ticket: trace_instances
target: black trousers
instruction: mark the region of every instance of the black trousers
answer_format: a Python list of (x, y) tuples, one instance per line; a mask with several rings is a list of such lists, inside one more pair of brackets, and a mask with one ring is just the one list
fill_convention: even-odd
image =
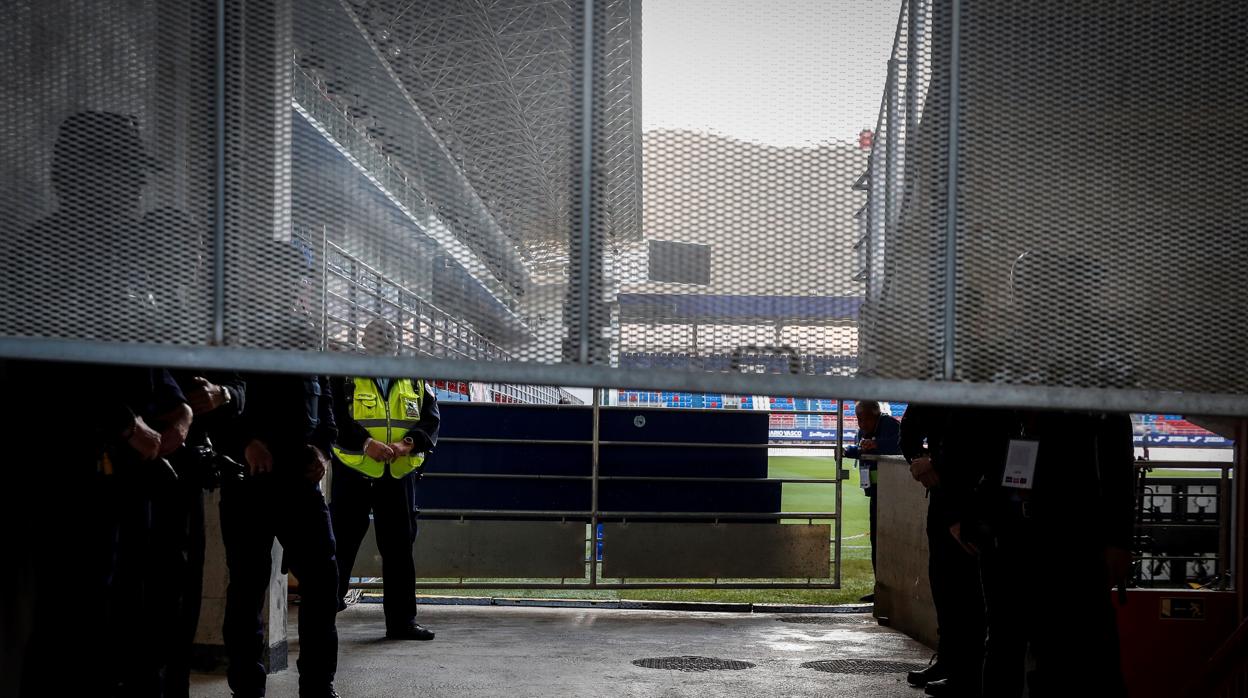
[[(19, 665), (20, 696), (24, 698), (67, 695), (106, 696), (115, 694), (116, 674), (114, 662), (113, 595), (119, 539), (119, 520), (123, 511), (119, 485), (113, 477), (75, 476), (58, 478), (49, 489), (49, 497), (30, 496), (35, 490), (19, 487), (5, 495), (7, 513), (19, 513), (9, 523), (39, 521), (23, 536), (17, 524), (8, 530), (20, 539), (15, 550), (19, 565), (20, 589), (31, 592), (22, 620), (28, 632), (12, 661)], [(66, 668), (67, 651), (73, 654), (73, 666)]]
[(168, 582), (161, 578), (153, 517), (154, 503), (162, 498), (168, 482), (126, 483), (118, 494), (118, 542), (114, 575), (110, 588), (109, 619), (111, 641), (106, 646), (116, 685), (115, 695), (121, 698), (158, 698), (161, 694), (162, 645), (159, 631), (161, 610), (158, 598), (166, 592), (161, 587)]
[(415, 590), (416, 575), (412, 552), (417, 533), (418, 510), (416, 501), (418, 473), (398, 479), (385, 475), (375, 480), (335, 461), (331, 510), (334, 529), (339, 545), (339, 594), (345, 596), (358, 551), (368, 530), (371, 512), (379, 552), (382, 558), (382, 575), (385, 585), (384, 612), (387, 631), (401, 631), (414, 621), (416, 615)]
[(940, 514), (941, 503), (934, 493), (928, 509), (927, 530), (929, 549), (929, 581), (936, 613), (939, 637), (938, 652), (940, 662), (949, 667), (951, 677), (957, 682), (966, 696), (978, 695), (984, 658), (987, 623), (978, 559), (967, 553), (954, 539)]
[(183, 478), (157, 492), (151, 507), (152, 535), (152, 563), (155, 573), (154, 584), (149, 586), (150, 604), (155, 616), (156, 634), (159, 644), (156, 650), (163, 666), (161, 681), (162, 695), (166, 698), (187, 698), (189, 693), (190, 667), (194, 639), (198, 626), (203, 585), (205, 542), (204, 490), (197, 479)]
[(338, 639), (335, 621), (338, 598), (335, 543), (327, 505), (318, 486), (301, 478), (269, 473), (223, 486), (221, 506), (222, 531), (229, 574), (224, 626), (224, 639), (228, 661), (227, 680), (236, 697), (264, 696), (266, 676), (262, 660), (264, 645), (261, 613), (268, 590), (273, 565), (281, 563), (272, 559), (272, 545), (275, 538), (282, 544), (287, 565), (299, 580), (301, 602), (299, 612), (299, 684), (301, 696), (323, 694), (332, 684), (336, 672)]
[(981, 553), (981, 566), (989, 623), (988, 647), (984, 672), (984, 695), (1011, 698), (1022, 695), (1025, 677), (1025, 662), (1029, 647), (1035, 662), (1035, 670), (1027, 679), (1029, 695), (1035, 698), (1072, 695), (1093, 695), (1110, 698), (1126, 698), (1121, 668), (1116, 618), (1105, 576), (1105, 553), (1077, 526), (1064, 521), (1002, 516), (992, 520), (995, 543)]

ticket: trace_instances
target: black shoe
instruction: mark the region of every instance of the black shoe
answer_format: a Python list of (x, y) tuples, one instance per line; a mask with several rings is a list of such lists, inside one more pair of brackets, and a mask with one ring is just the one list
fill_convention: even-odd
[(862, 596), (859, 601), (862, 603), (875, 603), (875, 594), (873, 593)]
[(934, 680), (926, 684), (925, 689), (925, 695), (930, 696), (952, 696), (961, 695), (958, 690), (957, 685), (951, 682), (947, 677), (943, 679)]
[(413, 621), (406, 628), (396, 631), (388, 630), (385, 637), (390, 640), (403, 640), (426, 641), (434, 639), (435, 633)]
[(926, 668), (918, 671), (912, 671), (907, 674), (907, 680), (911, 687), (921, 688), (926, 686), (933, 682), (949, 678), (949, 673), (945, 665), (940, 662), (938, 658)]

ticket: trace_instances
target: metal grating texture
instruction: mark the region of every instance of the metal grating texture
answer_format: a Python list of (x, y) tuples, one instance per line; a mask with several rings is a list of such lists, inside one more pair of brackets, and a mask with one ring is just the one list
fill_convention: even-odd
[(642, 668), (689, 672), (700, 672), (730, 670), (734, 671), (755, 668), (755, 664), (749, 662), (697, 656), (674, 656), (672, 657), (646, 658), (633, 660), (632, 664)]
[(903, 674), (907, 672), (923, 669), (923, 665), (910, 663), (884, 660), (854, 659), (843, 660), (824, 660), (802, 663), (801, 667), (822, 672), (838, 674), (868, 675), (891, 674)]
[[(400, 373), (479, 381), (879, 398), (915, 401), (1206, 413), (1248, 412), (1247, 298), (1234, 290), (1248, 257), (1244, 191), (1248, 166), (1248, 6), (1231, 0), (993, 2), (737, 0), (143, 0), (125, 3), (18, 0), (5, 9), (0, 60), (8, 88), (1, 141), (0, 356), (343, 373)], [(393, 328), (394, 343), (368, 347), (363, 332), (374, 321)]]
[(137, 343), (205, 343), (211, 335), (212, 251), (210, 245), (213, 208), (214, 17), (209, 8), (148, 1), (124, 3), (15, 2), (6, 4), (0, 37), (0, 68), (6, 76), (0, 166), (0, 335)]
[(1248, 386), (1242, 323), (1245, 297), (1230, 291), (1247, 254), (1243, 190), (1248, 163), (1245, 31), (1248, 13), (1242, 3), (1001, 2), (905, 4), (871, 166), (872, 219), (861, 365), (881, 376), (950, 380), (975, 383), (1242, 394)]

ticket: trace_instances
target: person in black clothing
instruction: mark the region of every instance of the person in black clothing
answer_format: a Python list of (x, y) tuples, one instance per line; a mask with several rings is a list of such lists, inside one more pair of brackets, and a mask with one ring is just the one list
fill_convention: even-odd
[(960, 545), (950, 532), (958, 506), (954, 499), (969, 486), (963, 481), (982, 469), (980, 462), (1000, 444), (1002, 412), (911, 404), (901, 419), (901, 449), (911, 468), (911, 475), (924, 486), (928, 494), (927, 531), (929, 550), (928, 576), (936, 614), (939, 639), (936, 662), (927, 669), (910, 673), (907, 678), (911, 685), (925, 688), (928, 695), (979, 696), (986, 632), (986, 616), (978, 560)]
[[(49, 540), (33, 543), (30, 561), (36, 593), (33, 642), (22, 678), (27, 694), (47, 695), (46, 682), (55, 674), (60, 692), (98, 696), (117, 690), (143, 692), (137, 685), (151, 678), (151, 667), (134, 644), (147, 624), (141, 610), (151, 589), (144, 577), (151, 527), (151, 492), (174, 477), (167, 458), (179, 448), (191, 425), (192, 413), (169, 372), (158, 369), (13, 362), (10, 366), (14, 387), (4, 394), (22, 396), (17, 434), (49, 433), (49, 425), (66, 420), (86, 422), (72, 437), (41, 445), (30, 462), (42, 462), (39, 489), (54, 481), (55, 503), (35, 513), (36, 529)], [(136, 118), (112, 112), (82, 111), (61, 121), (53, 148), (50, 178), (59, 204), (57, 210), (20, 235), (5, 236), (2, 256), (14, 262), (0, 280), (3, 295), (15, 310), (0, 317), (0, 332), (11, 335), (60, 336), (114, 341), (157, 340), (170, 337), (169, 318), (159, 310), (168, 299), (162, 277), (147, 267), (147, 257), (133, 253), (144, 232), (138, 218), (143, 189), (158, 162), (146, 153)], [(51, 673), (68, 627), (92, 650), (84, 665), (70, 675)], [(60, 606), (82, 612), (80, 617), (63, 616)]]
[[(860, 459), (865, 455), (901, 455), (900, 441), (900, 424), (896, 418), (881, 414), (879, 403), (872, 401), (858, 401), (855, 406), (859, 429), (858, 443), (845, 449), (845, 457), (860, 460), (860, 483), (869, 501), (869, 536), (873, 574), (876, 568), (877, 556), (878, 489), (878, 462), (872, 459)], [(862, 602), (874, 602), (873, 593), (861, 598)]]
[[(17, 696), (111, 695), (128, 668), (120, 664), (119, 627), (134, 620), (124, 616), (127, 602), (141, 592), (119, 571), (121, 545), (130, 545), (145, 531), (132, 525), (144, 519), (143, 499), (136, 494), (171, 474), (163, 457), (176, 450), (185, 438), (191, 417), (184, 397), (167, 371), (140, 367), (114, 367), (7, 360), (0, 383), (2, 394), (16, 398), (5, 402), (3, 421), (11, 433), (27, 436), (10, 443), (14, 467), (7, 470), (4, 530), (16, 533), (6, 553), (31, 598), (18, 621), (18, 648), (6, 669), (5, 686), (20, 685)], [(69, 637), (86, 650), (76, 655), (74, 671), (64, 671), (64, 651)], [(67, 418), (81, 423), (64, 438), (40, 438)]]
[[(371, 512), (382, 563), (385, 586), (384, 608), (387, 638), (405, 640), (433, 640), (434, 633), (416, 622), (416, 573), (412, 553), (417, 533), (417, 487), (423, 458), (435, 447), (441, 418), (435, 394), (419, 379), (336, 378), (334, 381), (339, 435), (334, 462), (331, 511), (338, 544), (340, 610), (346, 608), (345, 597), (358, 550), (368, 530)], [(364, 339), (365, 349), (373, 355), (397, 355), (398, 343), (393, 326), (379, 318), (367, 326)], [(376, 414), (379, 410), (387, 416), (384, 425), (367, 426), (356, 419), (362, 414)], [(384, 407), (394, 403), (399, 410)]]
[(247, 385), (236, 372), (173, 371), (195, 415), (186, 444), (169, 458), (178, 476), (156, 492), (152, 502), (152, 546), (151, 565), (155, 594), (150, 609), (159, 630), (148, 640), (153, 644), (152, 655), (163, 668), (159, 679), (161, 694), (167, 698), (185, 698), (189, 693), (191, 653), (200, 615), (205, 553), (205, 490), (217, 488), (222, 478), (241, 477), (240, 455), (227, 452), (230, 427), (243, 411)]
[[(1007, 445), (995, 447), (976, 482), (963, 481), (969, 497), (960, 497), (950, 530), (967, 550), (979, 555), (988, 613), (989, 636), (984, 672), (984, 695), (1006, 698), (1021, 696), (1026, 678), (1031, 696), (1042, 698), (1078, 688), (1081, 694), (1115, 697), (1125, 696), (1118, 646), (1116, 619), (1109, 592), (1111, 586), (1125, 584), (1131, 561), (1129, 550), (1134, 522), (1132, 431), (1129, 416), (1092, 413), (1027, 411), (1015, 413), (1006, 424)], [(1074, 574), (1076, 582), (1056, 592), (1049, 583), (1055, 566)], [(1028, 679), (1023, 665), (1029, 648), (1035, 661), (1035, 670)]]
[(330, 381), (323, 376), (252, 374), (244, 376), (247, 386), (247, 406), (234, 431), (234, 441), (242, 451), (247, 474), (241, 481), (223, 483), (221, 506), (222, 530), (230, 579), (227, 591), (224, 638), (228, 660), (228, 682), (236, 697), (264, 696), (266, 680), (261, 612), (272, 572), (272, 545), (275, 537), (282, 544), (288, 568), (299, 578), (301, 602), (299, 616), (299, 694), (305, 698), (336, 696), (333, 685), (337, 662), (337, 562), (329, 512), (319, 485), (328, 467), (328, 454), (336, 435)]

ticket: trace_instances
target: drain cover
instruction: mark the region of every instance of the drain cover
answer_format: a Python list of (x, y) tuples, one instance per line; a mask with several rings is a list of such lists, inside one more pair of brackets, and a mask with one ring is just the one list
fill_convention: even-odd
[(742, 670), (755, 667), (754, 663), (699, 656), (674, 656), (671, 657), (646, 658), (634, 660), (632, 664), (643, 668), (669, 670), (687, 672), (699, 672), (725, 670)]
[(893, 661), (861, 659), (846, 659), (842, 660), (829, 660), (815, 661), (803, 663), (801, 667), (829, 673), (861, 675), (903, 673), (923, 669), (924, 665)]
[(861, 618), (849, 616), (829, 614), (825, 616), (804, 616), (782, 617), (778, 619), (782, 622), (798, 624), (825, 625), (867, 625), (871, 622)]

